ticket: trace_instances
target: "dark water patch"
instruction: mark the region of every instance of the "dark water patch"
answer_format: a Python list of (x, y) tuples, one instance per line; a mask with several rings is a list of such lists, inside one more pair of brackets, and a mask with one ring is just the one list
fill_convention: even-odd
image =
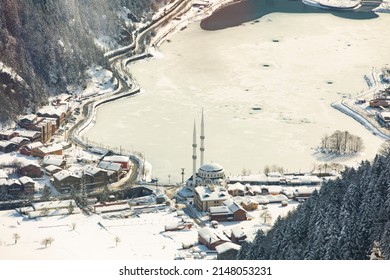
[(212, 15), (201, 21), (201, 28), (205, 30), (220, 30), (225, 28), (238, 26), (248, 22), (256, 21), (258, 22), (261, 17), (275, 12), (284, 13), (298, 13), (296, 14), (305, 13), (303, 14), (312, 13), (318, 14), (325, 13), (330, 13), (335, 16), (348, 19), (361, 20), (373, 19), (378, 17), (378, 15), (371, 11), (373, 7), (367, 7), (363, 5), (361, 8), (354, 10), (330, 10), (317, 8), (303, 4), (302, 1), (278, 0), (243, 0), (243, 1), (226, 6), (216, 11)]
[(267, 68), (271, 67), (270, 66), (269, 64), (263, 64), (262, 67)]
[(330, 85), (334, 84), (333, 83), (332, 81), (327, 81), (326, 83)]
[(280, 41), (277, 39), (274, 39), (271, 41), (276, 43)]
[(260, 111), (261, 109), (261, 107), (253, 107), (252, 110), (256, 111)]

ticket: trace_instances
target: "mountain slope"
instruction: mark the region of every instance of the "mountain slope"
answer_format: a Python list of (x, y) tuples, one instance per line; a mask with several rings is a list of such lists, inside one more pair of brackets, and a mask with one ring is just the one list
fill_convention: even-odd
[[(82, 84), (85, 68), (92, 63), (103, 64), (103, 50), (98, 42), (100, 37), (107, 37), (119, 44), (128, 44), (130, 36), (128, 32), (136, 21), (148, 19), (152, 16), (154, 1), (144, 0), (120, 0), (116, 1), (82, 0), (69, 0), (65, 1), (49, 0), (33, 0), (29, 1), (17, 0), (5, 0), (0, 2), (0, 63), (0, 122), (4, 122), (15, 117), (24, 111), (27, 106), (34, 108), (44, 103), (49, 94), (64, 91), (69, 84), (75, 83)], [(21, 79), (12, 79), (11, 71)]]

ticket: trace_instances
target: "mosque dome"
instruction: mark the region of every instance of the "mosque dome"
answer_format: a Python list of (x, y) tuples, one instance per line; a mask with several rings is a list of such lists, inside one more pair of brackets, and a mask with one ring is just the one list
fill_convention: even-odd
[(224, 168), (220, 165), (216, 163), (206, 163), (199, 168), (198, 172), (198, 176), (204, 179), (221, 179), (225, 178), (225, 175)]

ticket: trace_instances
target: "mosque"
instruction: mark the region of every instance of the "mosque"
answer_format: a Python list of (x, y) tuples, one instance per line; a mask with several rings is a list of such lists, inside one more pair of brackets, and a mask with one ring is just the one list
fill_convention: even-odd
[(194, 191), (197, 186), (216, 185), (220, 185), (224, 182), (226, 177), (225, 172), (223, 167), (217, 163), (204, 163), (204, 155), (205, 149), (204, 142), (205, 138), (204, 129), (204, 115), (202, 110), (201, 124), (200, 145), (200, 166), (197, 170), (197, 146), (196, 125), (194, 120), (193, 137), (193, 142), (192, 146), (193, 150), (192, 159), (193, 162), (192, 175), (187, 181), (186, 185)]

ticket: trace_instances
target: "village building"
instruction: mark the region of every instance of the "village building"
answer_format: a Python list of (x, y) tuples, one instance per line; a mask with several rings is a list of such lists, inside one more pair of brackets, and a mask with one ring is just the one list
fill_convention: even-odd
[(112, 162), (105, 161), (101, 161), (98, 166), (98, 167), (107, 171), (107, 176), (108, 180), (110, 183), (114, 182), (118, 182), (122, 177), (122, 175), (123, 169), (121, 164)]
[(65, 122), (65, 118), (66, 116), (64, 108), (62, 106), (57, 108), (51, 107), (52, 106), (48, 106), (41, 108), (37, 113), (37, 115), (40, 117), (52, 118), (56, 119), (57, 125), (57, 127), (59, 127)]
[(127, 201), (116, 201), (114, 202), (101, 202), (94, 205), (93, 206), (94, 212), (99, 214), (113, 212), (121, 211), (130, 210), (130, 207)]
[(247, 219), (247, 211), (241, 207), (238, 203), (236, 203), (233, 199), (229, 198), (224, 201), (223, 204), (224, 205), (211, 207), (209, 209), (209, 216), (210, 220), (214, 220), (219, 222), (224, 221), (243, 221)]
[(31, 155), (35, 157), (37, 157), (44, 158), (45, 156), (52, 155), (62, 155), (63, 151), (63, 146), (59, 144), (52, 144), (54, 145), (40, 147), (32, 151)]
[(243, 197), (239, 196), (235, 196), (237, 197), (233, 197), (234, 201), (247, 211), (253, 211), (257, 209), (259, 204), (254, 198), (250, 196), (245, 196)]
[(18, 133), (16, 131), (12, 130), (1, 130), (0, 133), (0, 140), (9, 140), (13, 138), (14, 137), (18, 136)]
[(41, 169), (40, 165), (35, 162), (31, 161), (24, 161), (20, 162), (20, 167), (18, 171), (19, 176), (27, 176), (33, 178), (35, 178), (42, 177), (43, 173)]
[(281, 194), (277, 194), (279, 195), (266, 195), (265, 197), (269, 202), (270, 203), (282, 203), (284, 201), (288, 201), (288, 199), (285, 195)]
[(107, 184), (108, 182), (107, 172), (104, 170), (100, 168), (89, 165), (83, 167), (84, 176), (86, 184), (89, 189), (101, 187)]
[(17, 130), (18, 135), (21, 137), (23, 137), (29, 139), (31, 143), (32, 142), (41, 141), (42, 136), (41, 133), (42, 132), (30, 130)]
[(304, 200), (311, 196), (315, 190), (319, 191), (319, 187), (295, 187), (297, 188), (294, 188), (293, 196), (294, 194), (294, 199), (299, 201)]
[(53, 175), (53, 180), (54, 178), (53, 184), (58, 191), (63, 192), (69, 192), (73, 186), (76, 189), (80, 189), (81, 179), (81, 175), (76, 173), (73, 173), (67, 170), (63, 170), (59, 172), (58, 172)]
[(230, 195), (234, 197), (235, 196), (244, 196), (245, 194), (246, 187), (242, 184), (239, 182), (238, 182), (234, 184), (228, 184), (227, 186), (227, 190)]
[(226, 242), (224, 243), (219, 245), (215, 248), (217, 252), (217, 260), (236, 260), (237, 258), (237, 256), (241, 248), (241, 246), (233, 243), (231, 242)]
[(31, 178), (27, 176), (22, 176), (24, 177), (20, 177), (19, 180), (21, 183), (23, 187), (25, 195), (26, 194), (33, 194), (35, 191), (35, 183)]
[(227, 236), (220, 232), (211, 229), (206, 227), (198, 229), (198, 241), (199, 243), (204, 245), (211, 250), (215, 250), (216, 246), (217, 246), (226, 242), (230, 242), (230, 240)]
[(130, 168), (130, 160), (128, 156), (114, 155), (112, 156), (105, 156), (103, 159), (103, 161), (111, 162), (121, 164), (122, 168), (125, 170), (129, 170)]
[(23, 186), (19, 180), (15, 179), (8, 179), (7, 182), (8, 186), (8, 190), (7, 193), (11, 195), (18, 195), (22, 194), (23, 190)]
[(66, 200), (52, 201), (32, 203), (32, 207), (28, 208), (24, 208), (19, 209), (22, 214), (27, 214), (30, 219), (35, 218), (47, 216), (67, 215), (72, 214), (80, 214), (81, 212), (80, 208), (79, 208), (74, 200), (70, 199), (71, 200)]
[(199, 211), (203, 212), (207, 212), (210, 207), (217, 206), (221, 206), (226, 199), (230, 197), (228, 193), (224, 187), (220, 186), (208, 186), (206, 187), (200, 186), (195, 188), (194, 201), (195, 206)]
[(231, 234), (230, 238), (232, 242), (236, 244), (240, 244), (246, 240), (247, 236), (247, 235), (243, 227), (238, 226), (231, 229)]
[(314, 175), (286, 175), (286, 182), (287, 186), (317, 186), (321, 185), (322, 181), (320, 178)]
[(265, 205), (270, 203), (270, 202), (266, 196), (260, 195), (255, 195), (257, 196), (253, 196), (253, 200), (257, 202), (260, 205)]
[(30, 115), (25, 115), (20, 118), (19, 118), (17, 122), (19, 126), (28, 130), (33, 126), (37, 119), (37, 116), (34, 114), (28, 114)]
[(27, 145), (31, 143), (29, 139), (27, 138), (22, 137), (18, 136), (12, 138), (10, 140), (8, 140), (16, 145), (16, 149), (20, 149), (22, 146)]
[(43, 146), (42, 142), (38, 141), (39, 142), (34, 142), (23, 146), (19, 149), (19, 153), (23, 154), (24, 155), (30, 156), (34, 153), (36, 153), (36, 149), (41, 147)]
[(0, 143), (0, 152), (6, 153), (10, 153), (17, 150), (17, 145), (14, 143), (7, 140), (1, 140)]
[(54, 165), (47, 165), (49, 166), (45, 166), (44, 169), (47, 175), (48, 174), (50, 176), (54, 175), (56, 173), (62, 171), (60, 170), (64, 170), (62, 168)]
[(44, 157), (41, 163), (42, 166), (46, 167), (50, 165), (53, 165), (58, 167), (64, 169), (67, 163), (65, 159), (64, 160), (64, 156), (60, 155), (48, 155)]

